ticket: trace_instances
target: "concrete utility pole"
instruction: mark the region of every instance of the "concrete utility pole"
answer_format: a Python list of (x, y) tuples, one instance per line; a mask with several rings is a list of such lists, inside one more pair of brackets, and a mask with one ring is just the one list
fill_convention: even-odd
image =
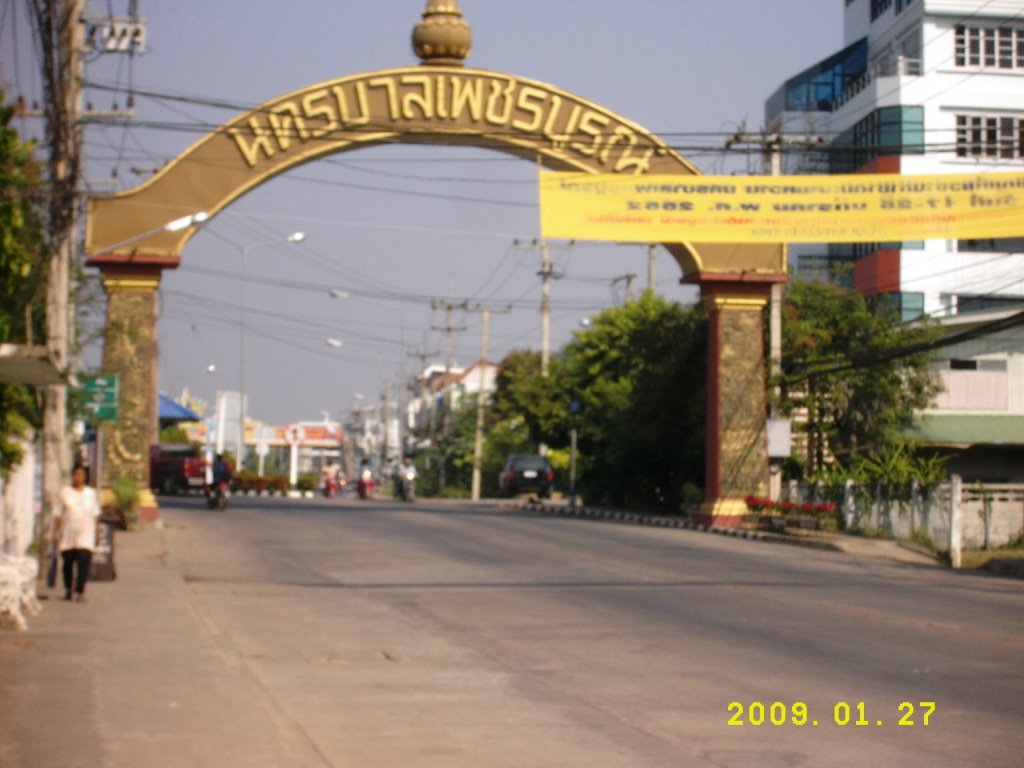
[[(439, 354), (438, 350), (428, 352), (426, 342), (427, 332), (424, 330), (422, 344), (419, 351), (411, 352), (406, 353), (409, 357), (413, 357), (419, 360), (419, 366), (416, 376), (422, 378), (419, 394), (425, 407), (429, 397), (429, 392), (424, 374), (427, 368), (427, 360), (434, 357)], [(433, 412), (431, 408), (431, 421), (429, 427), (430, 434), (433, 435), (434, 429)], [(414, 386), (411, 382), (409, 385), (410, 389)]]
[(489, 307), (477, 306), (466, 311), (482, 314), (482, 331), (480, 360), (478, 365), (479, 377), (474, 445), (474, 452), (471, 496), (473, 500), (479, 500), (481, 496), (481, 473), (485, 400), (485, 369), (488, 353), (489, 326), (491, 314), (498, 313), (507, 314), (511, 312), (511, 307), (500, 310), (495, 310)]
[(390, 381), (386, 378), (383, 383), (381, 396), (380, 417), (381, 432), (380, 461), (379, 465), (382, 470), (386, 466), (389, 446), (389, 411)]
[[(435, 301), (431, 303), (432, 309), (444, 309), (446, 313), (446, 320), (443, 328), (434, 327), (434, 330), (442, 330), (446, 333), (445, 352), (445, 370), (443, 388), (442, 438), (448, 437), (450, 428), (451, 395), (450, 390), (450, 375), (452, 360), (453, 332), (466, 330), (466, 326), (456, 326), (453, 322), (453, 314), (455, 310), (465, 310), (468, 302), (445, 302)], [(446, 485), (446, 456), (442, 455), (440, 468), (439, 483), (440, 488), (443, 492)]]
[[(541, 307), (542, 323), (541, 356), (541, 376), (548, 377), (550, 365), (550, 280), (562, 278), (562, 274), (553, 269), (550, 260), (550, 247), (546, 239), (534, 239), (530, 244), (524, 244), (517, 240), (513, 242), (513, 247), (520, 248), (540, 248), (542, 265), (541, 270), (537, 273), (542, 279), (542, 298)], [(571, 250), (576, 245), (573, 240), (563, 246), (555, 246), (561, 250)]]
[(656, 275), (657, 253), (657, 244), (648, 244), (648, 250), (647, 273), (647, 290), (653, 294), (656, 289)]
[(626, 286), (625, 303), (626, 304), (633, 302), (632, 284), (638, 275), (633, 273), (629, 273), (612, 279), (611, 283), (613, 287), (624, 282)]
[[(50, 252), (47, 291), (47, 348), (52, 361), (61, 372), (67, 371), (72, 308), (70, 302), (70, 265), (74, 262), (79, 208), (78, 188), (81, 172), (81, 126), (79, 118), (84, 67), (84, 20), (85, 0), (52, 0), (42, 5), (33, 4), (36, 14), (34, 20), (42, 54), (47, 142), (49, 149), (48, 173), (50, 185), (49, 214), (49, 242)], [(46, 387), (43, 420), (43, 518), (39, 535), (47, 536), (67, 473), (70, 455), (66, 430), (67, 393), (64, 384)], [(48, 551), (48, 547), (40, 546), (40, 555)]]
[[(765, 157), (768, 159), (770, 176), (782, 176), (782, 146), (801, 146), (808, 148), (825, 143), (823, 137), (816, 135), (802, 135), (788, 136), (781, 133), (740, 133), (733, 134), (724, 147), (728, 149), (737, 144), (747, 144), (761, 147)], [(771, 287), (769, 311), (769, 373), (772, 380), (777, 383), (782, 371), (782, 319), (781, 308), (783, 292), (783, 283), (774, 283)], [(776, 383), (773, 387), (770, 409), (770, 418), (774, 420), (779, 418), (780, 414), (778, 404), (781, 394), (780, 386)], [(781, 473), (774, 470), (771, 474), (771, 485), (770, 494), (773, 499), (778, 499), (781, 494)]]

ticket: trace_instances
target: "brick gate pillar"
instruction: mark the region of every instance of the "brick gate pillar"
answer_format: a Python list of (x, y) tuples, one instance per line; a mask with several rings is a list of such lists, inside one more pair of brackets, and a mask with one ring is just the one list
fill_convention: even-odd
[(149, 466), (150, 446), (156, 441), (157, 417), (156, 292), (160, 280), (161, 268), (110, 264), (101, 266), (103, 283), (107, 296), (107, 307), (103, 359), (103, 372), (118, 374), (119, 384), (117, 420), (102, 423), (101, 501), (104, 506), (113, 503), (112, 484), (120, 477), (128, 477), (136, 483), (140, 492), (139, 516), (145, 520), (155, 520), (159, 513), (157, 502), (150, 488)]
[(708, 340), (706, 471), (705, 501), (698, 515), (702, 523), (723, 526), (738, 526), (747, 512), (745, 497), (749, 495), (765, 496), (768, 490), (769, 464), (766, 429), (767, 407), (763, 310), (770, 300), (771, 285), (779, 278), (756, 280), (702, 278), (700, 279), (701, 297), (709, 315)]

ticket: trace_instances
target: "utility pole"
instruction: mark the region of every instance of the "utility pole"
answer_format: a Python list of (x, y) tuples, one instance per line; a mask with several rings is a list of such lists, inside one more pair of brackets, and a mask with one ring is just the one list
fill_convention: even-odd
[[(450, 375), (452, 360), (453, 332), (466, 330), (466, 326), (456, 326), (453, 322), (453, 314), (455, 310), (465, 310), (468, 302), (432, 301), (432, 309), (444, 309), (446, 313), (446, 320), (443, 328), (434, 327), (434, 330), (442, 330), (446, 333), (445, 352), (445, 369), (443, 389), (442, 439), (448, 436), (450, 428), (451, 396), (450, 389)], [(443, 491), (446, 485), (446, 455), (442, 452), (439, 479), (439, 488)]]
[[(541, 270), (537, 273), (542, 279), (542, 300), (541, 304), (542, 324), (541, 367), (541, 376), (548, 377), (550, 365), (550, 280), (562, 278), (562, 274), (553, 269), (550, 260), (550, 247), (546, 239), (539, 240), (535, 239), (528, 245), (524, 245), (518, 240), (514, 240), (513, 247), (520, 248), (528, 247), (533, 248), (539, 247), (541, 254)], [(555, 247), (560, 250), (571, 250), (575, 245), (575, 241), (570, 241), (565, 245)]]
[[(422, 343), (419, 351), (414, 351), (406, 352), (407, 356), (418, 359), (419, 363), (416, 375), (417, 379), (423, 379), (419, 393), (425, 409), (429, 397), (429, 393), (426, 383), (426, 379), (424, 375), (427, 367), (427, 360), (434, 357), (439, 354), (439, 350), (427, 351), (426, 341), (427, 333), (424, 330)], [(433, 434), (433, 420), (431, 416), (430, 432)], [(409, 383), (410, 392), (413, 390), (413, 384)]]
[[(807, 148), (824, 144), (823, 137), (816, 135), (800, 135), (788, 136), (779, 132), (750, 134), (739, 132), (726, 141), (725, 149), (728, 149), (737, 144), (759, 145), (768, 161), (770, 176), (782, 176), (782, 146), (801, 146)], [(769, 311), (769, 370), (770, 378), (777, 383), (773, 387), (770, 410), (770, 418), (774, 420), (780, 418), (779, 403), (781, 392), (778, 382), (782, 369), (782, 316), (781, 309), (783, 290), (783, 283), (773, 283), (771, 287)], [(771, 474), (771, 497), (776, 500), (781, 494), (781, 473), (774, 471)]]
[[(51, 192), (49, 202), (49, 259), (46, 320), (48, 353), (55, 366), (63, 372), (67, 372), (71, 307), (69, 299), (70, 267), (75, 255), (79, 206), (77, 189), (81, 174), (81, 125), (79, 117), (84, 67), (84, 20), (85, 0), (51, 0), (41, 5), (35, 2), (35, 22), (43, 60), (43, 80), (45, 87), (46, 140), (49, 148), (48, 172)], [(48, 535), (70, 457), (66, 431), (67, 390), (63, 384), (46, 387), (43, 420), (43, 515), (40, 536)], [(47, 547), (40, 546), (41, 555), (47, 551)]]
[(656, 287), (656, 274), (657, 252), (657, 245), (652, 243), (648, 245), (647, 278), (647, 290), (654, 294)]
[(483, 436), (485, 401), (485, 378), (484, 374), (488, 353), (489, 326), (491, 314), (498, 313), (507, 314), (511, 312), (511, 307), (499, 310), (478, 305), (465, 311), (482, 314), (482, 332), (480, 360), (478, 364), (479, 382), (477, 398), (476, 423), (475, 427), (471, 498), (475, 501), (481, 498), (481, 470), (483, 443)]
[(380, 413), (381, 442), (380, 467), (382, 471), (387, 462), (387, 458), (389, 443), (389, 409), (390, 381), (385, 379), (382, 387)]
[(632, 284), (638, 275), (633, 273), (629, 273), (612, 279), (611, 283), (613, 287), (623, 282), (626, 284), (625, 304), (629, 304), (633, 301)]

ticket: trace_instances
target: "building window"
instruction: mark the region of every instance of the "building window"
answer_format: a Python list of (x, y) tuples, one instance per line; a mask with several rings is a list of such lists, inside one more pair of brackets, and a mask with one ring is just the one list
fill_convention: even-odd
[(955, 62), (958, 67), (981, 67), (1001, 69), (1024, 69), (1024, 27), (981, 27), (958, 25), (955, 29)]
[(981, 115), (956, 115), (956, 154), (960, 157), (985, 157), (1011, 159), (1024, 157), (1024, 118), (1009, 116)]
[(896, 4), (895, 13), (898, 15), (904, 10), (910, 6), (913, 0), (896, 0)]
[(1024, 253), (1024, 237), (973, 239), (958, 240), (957, 249), (960, 252), (1009, 253)]
[(834, 102), (847, 90), (862, 79), (867, 71), (868, 51), (867, 39), (864, 38), (786, 81), (772, 96), (766, 104), (766, 122), (770, 123), (784, 111), (832, 111)]
[(956, 298), (957, 314), (987, 310), (995, 310), (1012, 309), (1024, 307), (1024, 296), (1004, 296), (987, 294), (983, 295), (969, 295), (959, 294)]
[(875, 20), (893, 5), (893, 0), (871, 0), (871, 21)]
[(899, 293), (878, 294), (876, 300), (893, 311), (900, 322), (911, 322), (921, 317), (924, 313), (924, 294), (920, 292), (903, 292)]
[(881, 156), (924, 153), (924, 109), (918, 106), (882, 107), (868, 115), (838, 137), (831, 143), (830, 169), (832, 173), (852, 173)]

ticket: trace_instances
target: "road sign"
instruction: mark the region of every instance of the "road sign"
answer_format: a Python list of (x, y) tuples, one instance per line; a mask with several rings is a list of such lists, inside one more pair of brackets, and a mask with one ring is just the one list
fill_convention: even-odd
[(93, 411), (98, 420), (115, 420), (117, 416), (119, 388), (117, 374), (85, 377), (83, 386), (85, 407)]
[(300, 424), (293, 424), (285, 428), (285, 440), (289, 446), (297, 446), (303, 444), (305, 440), (305, 430)]

